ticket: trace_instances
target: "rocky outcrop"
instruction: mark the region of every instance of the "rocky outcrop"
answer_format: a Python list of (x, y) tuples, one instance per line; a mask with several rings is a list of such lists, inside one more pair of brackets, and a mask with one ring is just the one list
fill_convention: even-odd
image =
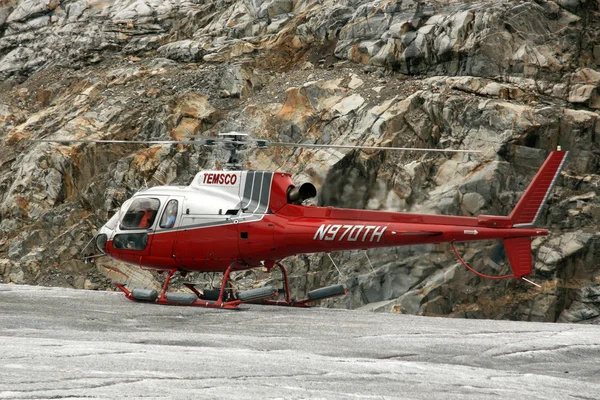
[[(445, 245), (423, 246), (331, 255), (337, 266), (321, 254), (290, 259), (292, 291), (297, 298), (315, 287), (343, 281), (351, 292), (343, 298), (325, 301), (322, 305), (403, 313), (568, 322), (597, 322), (600, 309), (595, 297), (599, 278), (600, 170), (599, 84), (598, 7), (596, 1), (327, 1), (124, 1), (14, 0), (0, 5), (0, 278), (5, 282), (56, 285), (90, 289), (109, 289), (111, 280), (125, 281), (135, 286), (156, 287), (161, 278), (136, 268), (100, 259), (85, 265), (80, 258), (91, 235), (130, 196), (145, 185), (188, 184), (199, 168), (220, 168), (226, 160), (223, 150), (184, 145), (132, 146), (33, 144), (26, 138), (56, 138), (181, 139), (190, 134), (210, 136), (225, 130), (242, 130), (271, 140), (409, 147), (466, 148), (483, 151), (475, 156), (340, 150), (271, 149), (245, 154), (247, 168), (291, 170), (297, 182), (309, 180), (320, 188), (319, 205), (463, 215), (508, 214), (548, 152), (559, 144), (572, 155), (540, 221), (553, 235), (534, 241), (535, 280), (543, 285), (541, 291), (523, 282), (485, 281), (465, 270)], [(501, 275), (507, 272), (506, 257), (497, 243), (482, 243), (459, 247), (466, 261), (487, 274)], [(239, 274), (238, 285), (249, 284), (254, 275)], [(278, 278), (257, 273), (264, 282)]]

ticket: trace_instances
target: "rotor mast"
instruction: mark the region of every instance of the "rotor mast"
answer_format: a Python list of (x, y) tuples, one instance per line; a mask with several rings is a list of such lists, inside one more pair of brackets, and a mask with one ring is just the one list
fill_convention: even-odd
[(230, 152), (229, 158), (225, 165), (226, 169), (234, 171), (242, 170), (242, 164), (239, 158), (240, 151), (248, 149), (248, 144), (251, 143), (248, 139), (249, 134), (232, 131), (234, 132), (221, 133), (218, 135), (221, 140), (219, 141), (223, 144), (224, 148)]

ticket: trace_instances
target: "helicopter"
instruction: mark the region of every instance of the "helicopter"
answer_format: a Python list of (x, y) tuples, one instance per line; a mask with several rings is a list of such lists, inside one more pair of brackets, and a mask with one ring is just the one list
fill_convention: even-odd
[[(199, 171), (188, 186), (157, 186), (138, 192), (123, 203), (119, 210), (97, 232), (92, 240), (101, 256), (167, 274), (161, 291), (137, 288), (131, 290), (122, 283), (115, 283), (128, 300), (169, 305), (181, 305), (211, 308), (236, 309), (243, 303), (305, 307), (318, 300), (346, 294), (347, 290), (341, 283), (310, 291), (304, 300), (291, 299), (287, 270), (282, 261), (288, 257), (305, 254), (425, 244), (449, 243), (460, 262), (471, 271), (483, 277), (495, 279), (517, 278), (540, 287), (525, 277), (532, 273), (531, 237), (549, 235), (548, 230), (535, 227), (536, 221), (564, 165), (568, 152), (560, 149), (551, 152), (509, 216), (481, 215), (473, 217), (338, 208), (303, 205), (304, 201), (317, 196), (317, 190), (312, 183), (295, 184), (289, 172), (241, 170), (239, 152), (252, 146), (261, 149), (277, 146), (288, 147), (428, 151), (473, 153), (479, 151), (273, 142), (254, 138), (245, 133), (231, 132), (210, 138), (175, 141), (87, 140), (30, 139), (37, 142), (165, 144), (189, 144), (213, 147), (220, 144), (231, 152), (225, 170)], [(453, 243), (501, 239), (513, 274), (501, 276), (484, 275), (471, 268), (458, 253)], [(271, 285), (235, 293), (230, 283), (231, 273), (255, 268), (278, 269), (282, 272), (282, 299), (276, 299), (280, 289)], [(190, 272), (211, 272), (223, 274), (219, 289), (198, 289), (193, 281), (183, 283), (192, 293), (168, 292), (171, 278), (178, 273), (185, 277)]]

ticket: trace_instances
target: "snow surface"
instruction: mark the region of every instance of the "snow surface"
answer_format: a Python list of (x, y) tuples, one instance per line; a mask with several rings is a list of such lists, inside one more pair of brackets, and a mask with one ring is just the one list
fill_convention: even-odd
[(600, 399), (600, 326), (434, 318), (327, 309), (296, 309), (260, 306), (244, 306), (242, 311), (230, 311), (133, 303), (116, 293), (27, 286), (0, 285), (0, 399), (99, 398), (190, 399), (379, 399), (392, 398), (413, 399), (496, 398), (517, 399)]

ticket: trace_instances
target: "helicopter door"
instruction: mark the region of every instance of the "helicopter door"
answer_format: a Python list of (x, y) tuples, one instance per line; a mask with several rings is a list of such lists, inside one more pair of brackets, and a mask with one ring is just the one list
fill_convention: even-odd
[(180, 225), (183, 205), (183, 197), (177, 196), (170, 196), (161, 212), (158, 222), (155, 226), (151, 251), (151, 258), (170, 260), (173, 258), (173, 251), (177, 238), (177, 229)]
[(226, 264), (238, 258), (237, 237), (237, 227), (240, 209), (239, 185), (241, 172), (209, 172), (205, 171), (198, 174), (191, 186), (195, 189), (187, 194), (184, 199), (177, 240), (173, 252), (181, 268), (186, 269), (212, 268), (215, 264)]
[(115, 252), (119, 254), (119, 258), (126, 262), (134, 264), (141, 263), (142, 259), (149, 256), (153, 237), (152, 233), (157, 220), (157, 216), (163, 204), (165, 197), (159, 196), (145, 197), (139, 196), (133, 198), (130, 203), (125, 203), (127, 208), (125, 212), (119, 214), (121, 218), (111, 242)]

